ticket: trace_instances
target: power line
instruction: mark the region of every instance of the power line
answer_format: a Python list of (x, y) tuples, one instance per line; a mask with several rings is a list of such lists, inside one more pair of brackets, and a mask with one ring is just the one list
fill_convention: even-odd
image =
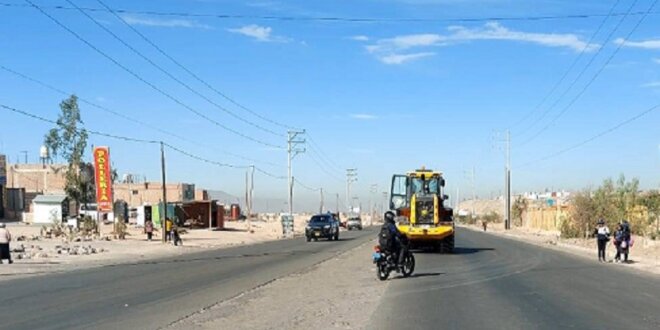
[(89, 47), (134, 77), (147, 85), (162, 95), (200, 117), (208, 121), (225, 130), (243, 138), (262, 145), (275, 148), (281, 149), (281, 147), (255, 138), (242, 133), (218, 122), (189, 106), (145, 79), (104, 52), (64, 24), (35, 4), (29, 0), (24, 0), (59, 26), (64, 29)]
[[(91, 134), (131, 142), (151, 144), (162, 144), (170, 149), (190, 158), (220, 167), (226, 167), (238, 169), (245, 169), (251, 166), (229, 164), (216, 161), (197, 155), (185, 151), (166, 142), (154, 140), (143, 139), (131, 137), (112, 134), (85, 128), (76, 130), (79, 135), (82, 130)], [(41, 121), (53, 124), (57, 124), (57, 121), (53, 120), (12, 107), (0, 103), (0, 108), (1, 108)], [(254, 169), (268, 176), (278, 179), (285, 179), (285, 177), (278, 176), (255, 166)]]
[[(86, 12), (80, 9), (79, 10), (80, 13), (89, 19), (100, 28), (110, 35), (116, 40), (158, 70), (182, 86), (189, 91), (198, 96), (225, 113), (238, 120), (270, 134), (283, 137), (283, 135), (261, 126), (242, 117), (236, 114), (217, 103), (195, 89), (178, 78), (132, 46), (104, 25), (99, 22)], [(75, 3), (70, 0), (65, 0), (70, 4), (76, 8), (80, 8)]]
[(96, 0), (100, 4), (142, 39), (149, 44), (165, 57), (167, 58), (177, 66), (186, 72), (196, 80), (228, 101), (236, 106), (261, 119), (274, 125), (289, 129), (293, 129), (293, 127), (276, 121), (266, 117), (248, 108), (243, 105), (219, 90), (193, 72), (181, 63), (166, 52), (160, 47), (138, 30), (130, 24), (101, 0)]
[(295, 182), (300, 186), (303, 188), (313, 192), (317, 192), (321, 190), (321, 188), (312, 188), (306, 185), (299, 180), (298, 179), (294, 179)]
[[(174, 138), (176, 138), (186, 142), (211, 148), (215, 150), (239, 159), (251, 162), (261, 163), (267, 165), (275, 167), (283, 167), (283, 165), (270, 162), (269, 161), (259, 160), (233, 153), (199, 141), (196, 141), (160, 128), (147, 122), (131, 117), (111, 109), (79, 96), (79, 100), (84, 103), (100, 110), (118, 117), (135, 124), (138, 124)], [(68, 92), (37, 79), (26, 75), (26, 74), (19, 72), (0, 64), (0, 69), (4, 70), (21, 78), (41, 86), (50, 90), (66, 96), (74, 94), (69, 92)]]
[[(471, 17), (428, 18), (420, 17), (394, 18), (396, 17), (356, 17), (334, 16), (298, 16), (264, 15), (206, 13), (176, 12), (171, 12), (144, 10), (114, 9), (107, 8), (81, 7), (82, 10), (90, 12), (98, 12), (139, 15), (197, 18), (232, 19), (243, 19), (300, 22), (311, 22), (315, 21), (330, 22), (363, 23), (437, 23), (441, 22), (452, 23), (461, 22), (465, 23), (474, 22), (503, 21), (533, 21), (595, 18), (608, 16), (608, 14), (598, 13), (566, 14), (567, 15), (507, 16)], [(58, 5), (41, 7), (45, 8), (59, 10), (76, 10), (76, 8)], [(24, 4), (10, 3), (2, 2), (0, 6), (9, 7), (30, 7)], [(632, 12), (627, 15), (642, 15), (645, 12)], [(614, 13), (610, 16), (622, 16), (626, 15), (625, 13)], [(653, 12), (653, 14), (658, 14), (658, 12)]]
[[(573, 99), (546, 125), (533, 136), (524, 143), (525, 144), (529, 143), (540, 135), (548, 129), (552, 125), (568, 110), (572, 107), (572, 106), (586, 91), (600, 75), (618, 53), (625, 43), (632, 35), (642, 23), (647, 16), (642, 16), (630, 32), (626, 36), (623, 42), (619, 44), (612, 54), (609, 56), (605, 62)], [(659, 0), (655, 0), (651, 5), (647, 11), (649, 14), (655, 6)]]
[[(510, 129), (520, 124), (532, 116), (547, 100), (557, 89), (564, 81), (570, 73), (580, 60), (587, 50), (592, 44), (599, 33), (607, 21), (613, 13), (620, 1), (621, 0), (617, 0), (613, 5), (610, 10), (607, 16), (605, 16), (598, 26), (595, 32), (591, 35), (590, 39), (558, 81), (557, 81), (551, 89), (533, 109), (533, 110), (519, 120), (508, 128)], [(525, 130), (519, 134), (523, 135), (526, 130)], [(531, 125), (526, 127), (529, 129)]]
[(310, 134), (307, 135), (307, 136), (310, 142), (310, 148), (315, 154), (317, 150), (318, 152), (318, 156), (334, 170), (338, 171), (339, 172), (343, 172), (343, 168), (336, 163), (329, 157), (325, 154)]
[(531, 161), (520, 166), (520, 167), (524, 167), (540, 162), (553, 158), (575, 149), (580, 147), (599, 138), (620, 128), (656, 110), (660, 109), (660, 104), (657, 104), (639, 113), (634, 116), (627, 119), (591, 137), (571, 146), (566, 148), (533, 161)]

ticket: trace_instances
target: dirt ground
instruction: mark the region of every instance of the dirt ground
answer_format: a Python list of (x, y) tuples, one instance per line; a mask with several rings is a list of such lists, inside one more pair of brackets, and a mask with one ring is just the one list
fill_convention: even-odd
[[(129, 224), (126, 240), (119, 240), (112, 237), (113, 225), (102, 225), (101, 230), (101, 237), (111, 236), (110, 240), (98, 240), (70, 242), (62, 238), (45, 238), (31, 239), (39, 236), (42, 226), (19, 223), (8, 223), (7, 228), (14, 238), (10, 245), (10, 249), (26, 250), (23, 252), (12, 252), (13, 264), (0, 264), (0, 281), (18, 277), (73, 270), (171, 256), (180, 255), (205, 249), (221, 248), (250, 244), (284, 238), (281, 222), (275, 217), (268, 220), (256, 220), (225, 223), (225, 230), (220, 231), (205, 229), (188, 230), (182, 236), (183, 246), (175, 246), (170, 243), (165, 244), (161, 242), (161, 231), (155, 232), (152, 242), (147, 240), (143, 229)], [(294, 235), (302, 235), (310, 215), (297, 215), (294, 219)]]
[[(595, 239), (569, 239), (561, 238), (559, 231), (548, 231), (515, 227), (508, 231), (504, 230), (504, 223), (491, 224), (487, 226), (487, 232), (529, 242), (535, 244), (568, 252), (588, 258), (592, 258), (597, 261), (597, 249)], [(635, 243), (631, 249), (629, 255), (630, 263), (626, 264), (617, 264), (617, 266), (634, 268), (656, 274), (660, 274), (660, 242), (647, 239), (642, 237), (634, 236)], [(607, 258), (610, 262), (614, 259), (616, 251), (610, 240), (606, 250)], [(479, 223), (478, 225), (466, 226), (466, 228), (482, 231), (483, 229)]]
[[(290, 275), (226, 301), (221, 302), (208, 309), (193, 315), (171, 326), (170, 329), (364, 329), (367, 325), (389, 283), (378, 281), (370, 259), (372, 244), (369, 243), (348, 251), (334, 258), (317, 265), (305, 272)], [(283, 309), (272, 307), (287, 305), (287, 315), (282, 315)]]
[[(203, 229), (188, 230), (182, 237), (183, 246), (160, 243), (161, 232), (156, 232), (152, 241), (147, 240), (142, 228), (129, 225), (126, 240), (112, 238), (112, 225), (102, 225), (100, 237), (111, 236), (111, 241), (95, 239), (90, 241), (70, 242), (63, 238), (47, 238), (39, 237), (42, 226), (19, 223), (8, 223), (7, 228), (13, 236), (10, 245), (11, 250), (20, 249), (26, 252), (12, 252), (13, 264), (0, 264), (0, 281), (12, 278), (77, 269), (176, 255), (180, 255), (205, 249), (229, 247), (238, 245), (251, 244), (283, 238), (280, 221), (252, 221), (248, 232), (248, 222), (226, 222), (226, 230), (218, 231)], [(307, 216), (297, 216), (294, 221), (294, 228), (297, 235), (303, 232)]]

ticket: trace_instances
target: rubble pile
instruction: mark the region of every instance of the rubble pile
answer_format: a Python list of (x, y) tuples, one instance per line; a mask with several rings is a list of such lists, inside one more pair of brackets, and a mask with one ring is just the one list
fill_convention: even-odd
[(96, 248), (90, 245), (85, 246), (77, 245), (70, 246), (68, 245), (56, 245), (53, 250), (45, 251), (41, 246), (35, 245), (26, 246), (21, 244), (12, 250), (16, 259), (27, 259), (48, 258), (57, 255), (89, 255), (108, 252), (108, 250), (101, 248)]

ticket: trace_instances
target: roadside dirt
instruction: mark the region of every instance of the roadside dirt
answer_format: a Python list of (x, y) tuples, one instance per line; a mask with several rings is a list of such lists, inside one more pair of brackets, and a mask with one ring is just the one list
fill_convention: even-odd
[(191, 316), (169, 327), (173, 329), (365, 329), (389, 283), (376, 280), (375, 270), (370, 258), (373, 244), (370, 242), (317, 265), (304, 273), (292, 274), (234, 298), (220, 303), (204, 311)]
[[(597, 260), (597, 251), (595, 239), (566, 239), (560, 237), (559, 232), (515, 227), (510, 230), (505, 231), (502, 223), (488, 225), (487, 233), (498, 235), (515, 239), (541, 246), (567, 252), (587, 258)], [(627, 264), (616, 264), (616, 266), (631, 268), (655, 274), (660, 274), (660, 242), (636, 236), (634, 236), (635, 244), (631, 249), (629, 255), (631, 262)], [(607, 258), (611, 263), (616, 252), (610, 240), (606, 250)], [(483, 231), (481, 225), (460, 225), (471, 230)]]

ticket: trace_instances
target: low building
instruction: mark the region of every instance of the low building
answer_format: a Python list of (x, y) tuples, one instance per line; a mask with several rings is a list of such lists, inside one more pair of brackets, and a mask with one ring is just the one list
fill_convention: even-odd
[(63, 194), (66, 180), (65, 175), (68, 166), (64, 164), (12, 164), (7, 167), (7, 173), (6, 175), (8, 188), (25, 188), (26, 193), (55, 194)]
[[(147, 205), (156, 204), (162, 201), (163, 191), (162, 183), (154, 182), (144, 182), (142, 183), (114, 183), (113, 188), (114, 200), (122, 200), (128, 203), (129, 207), (136, 207), (142, 205)], [(194, 184), (178, 183), (166, 184), (166, 194), (168, 202), (185, 202), (195, 200), (196, 194)]]
[(65, 222), (69, 214), (69, 203), (66, 195), (37, 195), (32, 202), (33, 213), (31, 222), (35, 224), (49, 224), (53, 223), (55, 219)]

